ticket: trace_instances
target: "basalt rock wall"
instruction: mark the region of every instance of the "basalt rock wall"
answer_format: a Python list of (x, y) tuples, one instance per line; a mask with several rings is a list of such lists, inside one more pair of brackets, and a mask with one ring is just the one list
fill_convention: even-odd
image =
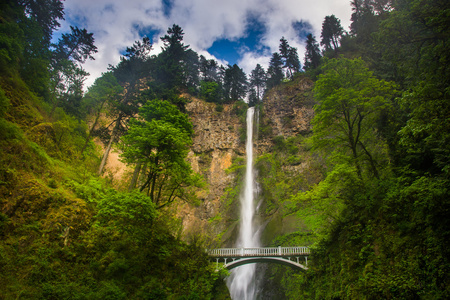
[[(233, 105), (223, 105), (223, 111), (217, 111), (216, 105), (192, 97), (186, 108), (194, 126), (194, 132), (193, 145), (189, 157), (194, 170), (204, 175), (208, 187), (197, 193), (202, 203), (198, 206), (183, 204), (178, 205), (178, 214), (182, 220), (184, 236), (186, 237), (197, 234), (203, 234), (216, 240), (216, 245), (223, 246), (232, 246), (237, 230), (239, 215), (239, 196), (234, 194), (235, 199), (230, 199), (227, 191), (242, 182), (236, 172), (227, 171), (239, 157), (245, 160), (245, 138), (243, 138), (243, 128), (245, 128), (245, 118), (237, 113)], [(307, 78), (298, 78), (293, 82), (281, 85), (271, 90), (266, 96), (259, 112), (259, 128), (255, 140), (255, 150), (257, 156), (274, 151), (274, 138), (281, 135), (285, 138), (308, 134), (311, 130), (311, 120), (313, 116), (312, 81)], [(285, 167), (287, 172), (297, 173), (309, 168), (307, 160), (299, 164)], [(274, 226), (273, 220), (283, 221), (279, 214), (264, 219), (268, 226)], [(287, 231), (298, 224), (283, 224), (281, 231)]]
[(186, 109), (192, 121), (194, 130), (193, 143), (188, 157), (194, 171), (203, 175), (207, 186), (197, 192), (201, 204), (197, 206), (179, 203), (177, 209), (177, 214), (182, 221), (184, 237), (201, 234), (211, 237), (215, 237), (225, 231), (230, 225), (226, 222), (211, 222), (219, 216), (226, 215), (228, 210), (223, 200), (223, 196), (226, 189), (235, 184), (236, 175), (227, 171), (232, 165), (234, 160), (239, 157), (245, 157), (245, 145), (241, 138), (242, 118), (238, 113), (235, 104), (226, 104), (219, 107), (215, 104), (184, 95), (190, 99)]
[[(242, 182), (238, 172), (230, 171), (230, 167), (244, 165), (245, 157), (245, 107), (235, 103), (218, 106), (188, 95), (182, 95), (189, 100), (186, 106), (186, 110), (193, 124), (194, 131), (193, 142), (188, 158), (194, 171), (202, 174), (205, 180), (205, 187), (198, 190), (197, 195), (200, 201), (197, 205), (179, 202), (171, 207), (179, 219), (182, 231), (180, 236), (187, 240), (199, 235), (206, 236), (209, 240), (214, 241), (214, 246), (232, 246), (236, 238), (239, 221), (239, 186)], [(308, 134), (311, 130), (310, 122), (313, 115), (313, 104), (311, 91), (312, 81), (303, 77), (276, 87), (267, 93), (262, 104), (258, 109), (259, 121), (254, 143), (255, 157), (274, 152), (274, 138), (279, 137), (287, 138)], [(105, 176), (109, 176), (118, 182), (125, 184), (123, 179), (130, 177), (133, 170), (120, 162), (118, 152), (111, 151), (105, 170)], [(288, 231), (297, 224), (286, 223), (286, 219), (278, 213), (267, 217), (262, 213), (264, 221), (269, 228), (277, 228), (282, 231)], [(299, 164), (284, 166), (284, 171), (290, 174), (297, 174), (309, 168), (308, 161), (306, 160)], [(265, 195), (260, 195), (263, 202)], [(270, 234), (267, 239), (271, 238)]]

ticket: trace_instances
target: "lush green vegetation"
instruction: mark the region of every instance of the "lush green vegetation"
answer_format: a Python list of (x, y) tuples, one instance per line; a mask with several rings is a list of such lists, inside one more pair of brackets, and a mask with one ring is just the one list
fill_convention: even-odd
[[(182, 110), (184, 99), (178, 96), (180, 82), (167, 82), (160, 88), (157, 83), (142, 94), (142, 78), (150, 74), (142, 67), (158, 65), (148, 56), (151, 46), (146, 39), (133, 45), (118, 65), (105, 74), (84, 94), (81, 86), (87, 74), (81, 64), (96, 52), (93, 35), (82, 29), (72, 28), (72, 33), (63, 35), (57, 44), (51, 44), (50, 39), (64, 13), (61, 1), (5, 1), (0, 7), (0, 299), (215, 299), (224, 293), (223, 272), (217, 272), (205, 253), (203, 238), (194, 239), (188, 244), (175, 235), (178, 230), (172, 216), (162, 208), (177, 199), (197, 201), (185, 186), (193, 187), (201, 185), (200, 177), (193, 173), (185, 158), (191, 142), (192, 125)], [(92, 141), (93, 136), (100, 138), (106, 145), (119, 142), (134, 144), (123, 153), (123, 160), (138, 167), (148, 177), (137, 176), (129, 192), (125, 184), (101, 175), (110, 146), (104, 155)], [(165, 52), (166, 61), (175, 60), (180, 39), (170, 39)], [(153, 134), (142, 140), (142, 131), (150, 130)], [(158, 72), (168, 72), (165, 65), (159, 65)], [(105, 117), (111, 124), (105, 124)]]
[[(186, 98), (179, 96), (189, 92), (217, 105), (217, 114), (223, 109), (222, 103), (234, 103), (233, 111), (243, 119), (247, 105), (240, 100), (249, 93), (250, 105), (259, 103), (266, 88), (288, 88), (296, 83), (300, 67), (296, 50), (282, 37), (278, 53), (273, 53), (267, 73), (258, 64), (249, 79), (237, 65), (224, 67), (197, 54), (183, 43), (183, 30), (174, 24), (161, 39), (165, 43), (160, 55), (151, 55), (152, 46), (146, 37), (127, 48), (120, 62), (101, 77), (84, 94), (83, 83), (87, 74), (81, 65), (97, 51), (93, 35), (84, 29), (74, 28), (52, 45), (51, 38), (64, 14), (62, 1), (8, 1), (0, 3), (0, 296), (6, 299), (26, 298), (75, 299), (214, 299), (223, 294), (223, 273), (215, 272), (204, 252), (201, 237), (187, 244), (174, 234), (180, 228), (165, 208), (175, 201), (197, 202), (193, 189), (202, 185), (201, 177), (194, 173), (185, 160), (193, 131), (185, 112)], [(263, 238), (273, 245), (312, 245), (313, 253), (308, 272), (299, 274), (276, 266), (267, 272), (285, 290), (279, 292), (289, 299), (444, 299), (450, 297), (450, 217), (449, 172), (450, 142), (449, 5), (447, 0), (356, 0), (351, 2), (353, 10), (351, 32), (347, 35), (334, 15), (324, 19), (321, 39), (322, 53), (313, 35), (308, 35), (304, 68), (305, 74), (315, 80), (314, 97), (317, 103), (311, 136), (272, 137), (273, 150), (259, 157), (256, 163), (265, 200), (264, 215), (300, 219), (299, 231), (275, 238), (278, 229), (269, 227)], [(113, 144), (123, 148), (121, 159), (135, 170), (131, 180), (123, 183), (102, 174), (109, 153)], [(238, 183), (223, 196), (228, 206), (237, 197), (240, 188)], [(260, 137), (270, 138), (272, 129), (261, 123)], [(243, 161), (236, 160), (230, 171), (242, 172)], [(96, 136), (105, 146), (104, 152), (91, 141)]]
[[(430, 0), (368, 1), (352, 1), (353, 14), (352, 32), (345, 35), (331, 18), (325, 19), (323, 28), (333, 25), (335, 37), (329, 31), (322, 31), (323, 59), (318, 54), (314, 37), (309, 37), (306, 73), (316, 79), (314, 93), (316, 103), (313, 131), (308, 143), (312, 146), (311, 153), (323, 161), (323, 180), (298, 193), (292, 193), (288, 201), (278, 204), (286, 209), (286, 216), (295, 213), (305, 224), (297, 233), (282, 237), (278, 242), (290, 244), (298, 242), (311, 243), (313, 252), (309, 270), (305, 273), (277, 270), (268, 273), (284, 286), (284, 295), (289, 299), (444, 299), (450, 297), (450, 285), (449, 236), (450, 232), (449, 123), (450, 94), (449, 45), (450, 32), (448, 27), (450, 7), (448, 1)], [(276, 181), (276, 188), (271, 187), (271, 191), (289, 191), (294, 185)], [(279, 145), (282, 138), (277, 138), (274, 145)]]

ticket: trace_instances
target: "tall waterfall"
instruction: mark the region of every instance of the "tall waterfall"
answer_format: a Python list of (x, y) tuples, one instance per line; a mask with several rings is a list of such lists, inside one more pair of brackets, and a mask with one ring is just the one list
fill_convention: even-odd
[[(237, 243), (237, 247), (260, 247), (259, 235), (254, 222), (255, 208), (254, 198), (256, 189), (255, 184), (253, 164), (253, 134), (254, 106), (248, 109), (246, 118), (247, 126), (246, 155), (247, 154), (244, 192), (241, 196), (241, 213), (239, 237)], [(248, 300), (255, 299), (256, 288), (255, 271), (255, 264), (247, 264), (239, 267), (233, 270), (227, 282), (232, 299), (237, 300)]]

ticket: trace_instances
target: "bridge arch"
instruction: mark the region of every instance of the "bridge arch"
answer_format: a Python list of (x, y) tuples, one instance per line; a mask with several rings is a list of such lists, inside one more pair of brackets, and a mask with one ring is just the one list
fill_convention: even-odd
[[(308, 247), (264, 247), (242, 248), (219, 248), (206, 250), (211, 259), (216, 261), (218, 269), (219, 260), (224, 259), (224, 267), (230, 270), (246, 264), (262, 262), (282, 264), (297, 269), (307, 270), (308, 258), (310, 251)], [(305, 265), (299, 263), (302, 257), (305, 261)]]
[(243, 265), (254, 263), (275, 263), (284, 265), (297, 269), (307, 270), (308, 268), (305, 266), (301, 264), (294, 261), (279, 257), (251, 257), (247, 258), (243, 258), (232, 261), (228, 263), (224, 264), (224, 267), (230, 270)]

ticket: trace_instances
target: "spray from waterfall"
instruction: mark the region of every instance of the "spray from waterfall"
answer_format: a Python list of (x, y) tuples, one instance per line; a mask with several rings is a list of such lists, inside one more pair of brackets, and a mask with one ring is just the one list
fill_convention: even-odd
[[(244, 187), (244, 192), (241, 196), (241, 213), (239, 237), (237, 243), (237, 247), (247, 248), (260, 246), (259, 235), (256, 229), (254, 217), (255, 213), (255, 205), (254, 200), (256, 191), (253, 164), (253, 125), (255, 110), (253, 106), (247, 110), (247, 118), (246, 163), (246, 169)], [(256, 291), (255, 268), (255, 264), (247, 264), (239, 267), (233, 270), (227, 282), (232, 299), (247, 300), (254, 299)]]

